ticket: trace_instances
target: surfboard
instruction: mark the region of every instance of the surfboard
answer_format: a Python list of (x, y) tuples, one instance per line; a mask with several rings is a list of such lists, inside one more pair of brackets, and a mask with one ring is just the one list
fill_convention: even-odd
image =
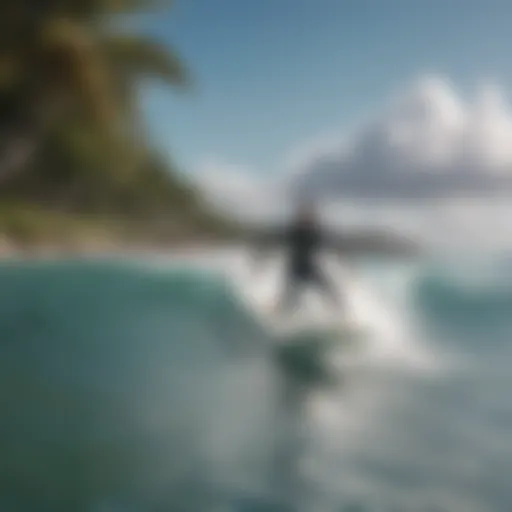
[(344, 339), (358, 337), (362, 334), (362, 329), (350, 317), (349, 312), (343, 309), (339, 311), (333, 311), (331, 307), (311, 308), (303, 296), (295, 309), (285, 312), (280, 310), (279, 305), (280, 293), (279, 286), (257, 286), (262, 283), (241, 283), (236, 286), (236, 292), (259, 323), (271, 336), (281, 341), (291, 341), (295, 339), (312, 339), (333, 338)]
[(303, 339), (346, 338), (355, 336), (362, 331), (358, 326), (351, 322), (343, 316), (343, 312), (340, 312), (339, 318), (317, 318), (310, 314), (306, 311), (298, 311), (289, 315), (272, 312), (267, 315), (261, 315), (262, 322), (271, 333), (282, 339), (298, 338)]
[[(297, 307), (287, 311), (281, 311), (279, 305), (286, 283), (286, 271), (283, 258), (276, 258), (264, 267), (264, 271), (254, 271), (252, 260), (248, 259), (229, 269), (228, 279), (231, 283), (235, 294), (255, 321), (268, 333), (270, 338), (279, 344), (297, 343), (324, 339), (335, 340), (339, 343), (358, 340), (365, 335), (365, 329), (356, 321), (349, 301), (338, 309), (335, 305), (329, 303), (328, 299), (314, 287), (306, 287), (299, 296)], [(344, 283), (338, 283), (342, 287), (351, 285), (348, 277)], [(334, 283), (339, 282), (339, 275), (332, 279)]]
[(322, 298), (315, 304), (308, 303), (306, 294), (302, 295), (295, 309), (286, 312), (280, 311), (279, 304), (282, 288), (277, 269), (273, 268), (275, 273), (262, 275), (262, 279), (249, 275), (231, 276), (235, 293), (242, 302), (249, 313), (267, 335), (266, 337), (278, 366), (289, 381), (309, 389), (313, 386), (333, 386), (346, 376), (334, 363), (339, 359), (330, 356), (341, 349), (346, 357), (350, 358), (353, 352), (358, 353), (366, 336), (365, 329), (353, 320), (348, 308), (337, 311), (334, 307), (326, 304)]

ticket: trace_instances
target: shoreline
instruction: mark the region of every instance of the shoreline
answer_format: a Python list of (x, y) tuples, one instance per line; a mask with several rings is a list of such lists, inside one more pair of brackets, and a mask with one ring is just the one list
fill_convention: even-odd
[[(33, 239), (23, 240), (0, 232), (0, 261), (21, 259), (28, 260), (77, 258), (150, 257), (157, 255), (167, 255), (172, 258), (196, 257), (200, 252), (248, 247), (259, 248), (250, 237), (230, 237), (201, 233), (187, 235), (181, 234), (161, 240), (150, 237), (131, 236), (121, 236), (110, 233), (79, 234), (69, 237), (37, 237)], [(372, 244), (350, 241), (337, 245), (333, 244), (332, 250), (349, 258), (371, 254), (385, 258), (412, 259), (420, 257), (423, 251), (410, 251), (398, 244), (380, 243)], [(269, 248), (272, 253), (277, 246)]]
[(139, 256), (161, 254), (168, 254), (174, 257), (184, 256), (202, 250), (212, 249), (221, 245), (214, 242), (196, 241), (180, 241), (165, 243), (151, 243), (136, 241), (98, 240), (87, 240), (75, 241), (71, 244), (65, 243), (42, 242), (26, 244), (20, 244), (4, 236), (0, 236), (0, 261), (27, 259), (33, 260), (46, 259), (57, 259), (69, 257), (89, 257), (94, 258), (122, 256)]

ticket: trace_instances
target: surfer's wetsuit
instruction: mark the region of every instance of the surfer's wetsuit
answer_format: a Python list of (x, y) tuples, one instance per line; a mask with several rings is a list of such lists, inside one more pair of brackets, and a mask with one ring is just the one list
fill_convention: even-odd
[(330, 282), (326, 278), (324, 274), (316, 261), (316, 257), (323, 244), (323, 238), (320, 230), (314, 223), (297, 223), (284, 233), (284, 242), (288, 252), (287, 257), (286, 281), (286, 286), (282, 302), (282, 308), (288, 308), (296, 299), (298, 289), (306, 285), (313, 285), (320, 288), (323, 292), (327, 294), (332, 301), (338, 301), (338, 296)]

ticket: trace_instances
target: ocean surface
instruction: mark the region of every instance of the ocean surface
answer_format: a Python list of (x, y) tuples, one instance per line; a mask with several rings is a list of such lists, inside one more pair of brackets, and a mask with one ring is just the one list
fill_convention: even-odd
[[(278, 295), (278, 262), (251, 275), (241, 250), (194, 254), (180, 260), (163, 255), (143, 259), (123, 258), (59, 261), (13, 261), (0, 263), (0, 512), (161, 512), (165, 511), (246, 512), (294, 511), (317, 512), (511, 512), (512, 506), (512, 266), (508, 260), (397, 262), (357, 261), (350, 278), (340, 276), (334, 262), (330, 269), (344, 293), (347, 308), (364, 327), (364, 339), (349, 342), (332, 333), (321, 355), (296, 349), (285, 355), (286, 342), (308, 347), (325, 342), (313, 333), (278, 335), (261, 320), (248, 297), (266, 285), (269, 300)], [(334, 377), (319, 385), (323, 372)]]

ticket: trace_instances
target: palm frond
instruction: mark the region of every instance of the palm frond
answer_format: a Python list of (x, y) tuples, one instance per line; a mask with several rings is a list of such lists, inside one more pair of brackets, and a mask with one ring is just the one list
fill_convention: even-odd
[(169, 9), (172, 5), (172, 0), (50, 0), (46, 8), (51, 12), (58, 12), (70, 16), (83, 19), (97, 19), (98, 17), (122, 15), (128, 15), (153, 11), (161, 9)]
[(104, 10), (112, 14), (127, 14), (137, 12), (153, 11), (160, 9), (167, 9), (171, 7), (174, 2), (171, 0), (97, 0), (101, 3)]
[(179, 57), (171, 51), (168, 47), (140, 36), (136, 36), (124, 34), (116, 34), (116, 35), (103, 38), (101, 45), (110, 60), (120, 72), (127, 78), (156, 78), (162, 80), (169, 85), (185, 89), (191, 85), (191, 77), (186, 67)]
[(65, 92), (75, 97), (90, 109), (91, 114), (96, 115), (101, 124), (106, 126), (114, 120), (116, 115), (116, 107), (107, 63), (102, 53), (96, 44), (94, 38), (84, 27), (65, 19), (57, 19), (48, 24), (42, 33), (43, 39), (43, 58), (47, 59), (46, 72), (47, 81), (54, 81), (56, 93), (61, 89)]

